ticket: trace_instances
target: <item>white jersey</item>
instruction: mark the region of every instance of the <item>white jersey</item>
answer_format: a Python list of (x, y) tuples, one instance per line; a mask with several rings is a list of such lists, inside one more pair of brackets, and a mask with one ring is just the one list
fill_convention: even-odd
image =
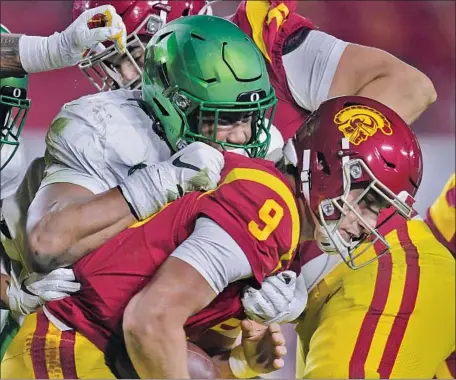
[[(14, 193), (19, 186), (23, 178), (27, 168), (25, 153), (22, 139), (19, 139), (20, 145), (12, 158), (0, 173), (0, 199), (6, 198)], [(1, 149), (0, 163), (4, 164), (16, 146), (4, 144)]]
[[(8, 227), (10, 237), (2, 234), (1, 240), (9, 257), (23, 263), (22, 256), (25, 251), (24, 243), (25, 233), (26, 213), (39, 187), (56, 182), (67, 182), (82, 185), (96, 194), (116, 186), (128, 173), (131, 168), (139, 164), (154, 164), (170, 157), (170, 149), (152, 130), (152, 121), (139, 107), (137, 103), (129, 98), (138, 98), (140, 93), (131, 91), (120, 90), (118, 91), (87, 96), (65, 105), (55, 119), (46, 137), (47, 149), (45, 159), (40, 158), (33, 161), (24, 177), (24, 168), (19, 172), (17, 162), (21, 162), (22, 156), (17, 152), (12, 161), (5, 167), (6, 173), (15, 174), (12, 178), (16, 180), (13, 187), (8, 181), (9, 196), (3, 200), (2, 215)], [(2, 171), (2, 192), (5, 178)]]
[(54, 120), (46, 137), (46, 166), (45, 175), (41, 187), (54, 183), (65, 182), (76, 184), (84, 187), (96, 194), (106, 191), (116, 186), (128, 176), (129, 172), (139, 165), (152, 165), (170, 158), (171, 152), (168, 146), (153, 130), (153, 123), (151, 119), (140, 107), (136, 100), (140, 99), (141, 91), (121, 90), (99, 93), (83, 97), (75, 101), (65, 104)]
[(43, 175), (45, 164), (43, 158), (37, 158), (31, 163), (26, 172), (25, 175), (16, 192), (3, 200), (2, 211), (2, 215), (6, 223), (10, 237), (1, 233), (1, 240), (6, 252), (11, 259), (24, 263), (22, 257), (24, 250), (25, 227), (27, 211), (40, 185)]

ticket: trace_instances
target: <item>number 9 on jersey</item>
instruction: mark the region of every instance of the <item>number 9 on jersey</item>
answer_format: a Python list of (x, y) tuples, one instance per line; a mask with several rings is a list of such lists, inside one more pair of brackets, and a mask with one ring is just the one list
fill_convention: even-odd
[(248, 225), (248, 229), (255, 238), (260, 241), (265, 241), (277, 227), (283, 217), (284, 212), (282, 207), (273, 199), (267, 199), (259, 211), (258, 216), (261, 221), (264, 225), (262, 228), (253, 220), (250, 221)]

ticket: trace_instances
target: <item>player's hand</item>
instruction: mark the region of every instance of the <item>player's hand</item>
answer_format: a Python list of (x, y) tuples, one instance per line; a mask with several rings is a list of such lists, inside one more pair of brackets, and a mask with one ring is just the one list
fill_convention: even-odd
[(222, 153), (202, 142), (195, 142), (176, 153), (168, 161), (136, 170), (119, 185), (124, 197), (133, 209), (139, 220), (143, 220), (156, 212), (166, 204), (177, 199), (186, 193), (194, 191), (205, 191), (215, 189), (220, 179), (220, 174), (224, 165), (224, 158)]
[(105, 5), (86, 10), (63, 32), (55, 39), (50, 38), (49, 43), (59, 44), (57, 49), (50, 47), (49, 51), (60, 55), (60, 62), (58, 66), (62, 67), (71, 66), (77, 64), (81, 59), (86, 50), (96, 46), (98, 44), (108, 40), (113, 41), (119, 53), (124, 54), (126, 49), (126, 28), (121, 18), (116, 12), (115, 8), (111, 5)]
[(239, 378), (249, 378), (254, 377), (260, 374), (264, 374), (282, 368), (284, 365), (283, 357), (288, 353), (285, 345), (285, 339), (278, 324), (271, 324), (268, 326), (261, 325), (247, 319), (241, 322), (242, 336), (241, 345), (232, 350), (229, 361), (230, 368), (234, 375)]
[(24, 279), (18, 279), (12, 270), (11, 275), (10, 284), (6, 291), (9, 298), (9, 302), (10, 310), (25, 315), (35, 311), (38, 307), (49, 301), (64, 298), (75, 292), (80, 291), (80, 284), (75, 281), (75, 277), (72, 269), (59, 268), (47, 274), (32, 273)]
[(261, 289), (255, 289), (251, 287), (246, 287), (241, 300), (246, 314), (251, 319), (262, 324), (279, 323), (286, 323), (294, 321), (304, 310), (306, 306), (308, 296), (303, 274), (297, 277), (294, 271), (285, 271), (273, 276), (268, 277), (263, 281)]
[(200, 142), (194, 142), (173, 155), (168, 161), (172, 166), (176, 178), (176, 182), (182, 189), (183, 193), (195, 191), (205, 191), (215, 189), (220, 179), (220, 174), (224, 166), (224, 157), (222, 153), (207, 144)]

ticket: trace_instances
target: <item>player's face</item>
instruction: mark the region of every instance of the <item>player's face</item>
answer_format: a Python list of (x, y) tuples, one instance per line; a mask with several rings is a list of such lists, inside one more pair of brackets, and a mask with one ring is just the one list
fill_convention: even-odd
[[(252, 136), (252, 126), (253, 112), (248, 112), (240, 113), (220, 112), (218, 120), (218, 125), (215, 129), (215, 121), (213, 116), (209, 115), (203, 115), (201, 130), (201, 132), (204, 136), (213, 137), (222, 142), (226, 142), (234, 144), (243, 145), (248, 143)], [(209, 143), (218, 150), (222, 150), (221, 146), (216, 143)]]
[[(138, 82), (140, 81), (140, 74), (133, 62), (127, 54), (122, 55), (124, 56), (116, 55), (111, 59), (110, 58), (109, 63), (119, 74), (123, 85), (125, 85), (133, 80), (133, 79), (138, 78)], [(133, 47), (129, 47), (129, 51), (132, 57), (141, 70), (143, 69), (144, 65), (144, 49), (138, 45)], [(135, 82), (129, 87), (136, 87), (137, 83)]]
[(348, 213), (344, 216), (343, 216), (339, 225), (338, 229), (344, 240), (348, 242), (353, 240), (357, 240), (367, 233), (367, 226), (374, 228), (376, 227), (378, 216), (382, 208), (382, 206), (378, 200), (378, 197), (373, 196), (373, 194), (369, 193), (363, 197), (357, 204), (356, 201), (360, 196), (364, 190), (360, 189), (350, 190), (347, 200), (349, 204), (353, 205), (354, 210), (361, 216), (362, 220), (358, 218), (354, 211), (349, 210), (347, 206), (344, 206), (344, 210)]

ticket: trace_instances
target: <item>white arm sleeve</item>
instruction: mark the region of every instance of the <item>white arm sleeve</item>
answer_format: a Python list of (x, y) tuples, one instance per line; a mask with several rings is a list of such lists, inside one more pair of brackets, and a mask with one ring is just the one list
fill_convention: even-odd
[(171, 255), (184, 261), (190, 265), (202, 275), (212, 288), (217, 295), (230, 283), (245, 278), (253, 276), (252, 270), (249, 262), (245, 254), (233, 238), (213, 220), (204, 217), (197, 219), (193, 233), (178, 247), (174, 251)]
[(27, 163), (24, 142), (21, 137), (19, 138), (20, 144), (14, 154), (13, 153), (17, 146), (6, 144), (2, 144), (0, 154), (0, 161), (3, 165), (12, 155), (11, 159), (8, 163), (1, 171), (0, 180), (0, 198), (4, 199), (15, 193), (22, 181), (27, 168)]
[(283, 62), (290, 90), (296, 102), (303, 108), (309, 111), (315, 111), (323, 101), (327, 99), (330, 87), (343, 52), (348, 43), (323, 32), (311, 30), (301, 45), (291, 52), (283, 56)]

